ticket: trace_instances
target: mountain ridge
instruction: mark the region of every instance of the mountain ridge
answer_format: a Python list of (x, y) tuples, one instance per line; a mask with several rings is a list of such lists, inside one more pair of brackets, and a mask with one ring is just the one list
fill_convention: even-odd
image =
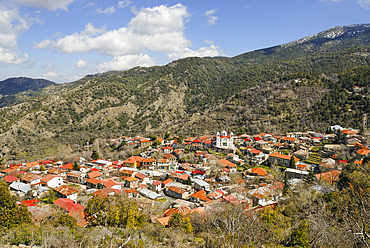
[[(329, 124), (328, 119), (319, 118), (321, 114), (329, 116), (322, 108), (328, 106), (320, 102), (334, 89), (339, 88), (344, 90), (337, 76), (353, 68), (370, 64), (370, 26), (363, 26), (367, 30), (357, 36), (344, 39), (337, 43), (323, 43), (307, 51), (308, 42), (284, 48), (279, 46), (247, 53), (231, 58), (200, 58), (194, 57), (177, 60), (163, 66), (143, 67), (136, 67), (126, 71), (110, 71), (93, 75), (88, 75), (78, 81), (46, 87), (42, 96), (25, 100), (21, 103), (0, 108), (0, 145), (4, 150), (6, 158), (16, 158), (27, 151), (30, 155), (42, 150), (46, 153), (62, 144), (73, 144), (80, 145), (91, 137), (117, 137), (123, 134), (132, 135), (155, 133), (159, 135), (168, 132), (175, 134), (212, 134), (222, 129), (237, 130), (242, 128), (248, 132), (255, 133), (262, 131), (271, 132), (282, 132), (293, 129), (303, 130), (315, 127), (323, 132)], [(363, 109), (354, 107), (355, 111), (344, 115), (336, 114), (339, 123), (361, 126), (356, 120)], [(343, 98), (339, 102), (347, 100), (348, 94), (344, 93)], [(358, 26), (346, 29), (351, 33)], [(355, 119), (350, 122), (345, 120), (349, 117)], [(356, 104), (352, 100), (347, 104)]]

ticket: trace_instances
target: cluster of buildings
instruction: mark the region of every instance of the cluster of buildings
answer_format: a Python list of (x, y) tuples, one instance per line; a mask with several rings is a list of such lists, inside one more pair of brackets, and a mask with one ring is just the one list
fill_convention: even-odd
[[(276, 205), (282, 196), (283, 182), (275, 179), (269, 171), (272, 165), (286, 171), (292, 185), (302, 182), (308, 175), (310, 170), (315, 170), (317, 181), (325, 181), (331, 185), (338, 179), (342, 165), (351, 162), (361, 164), (364, 157), (369, 155), (370, 151), (355, 130), (338, 128), (344, 140), (338, 145), (338, 134), (326, 134), (315, 132), (296, 132), (279, 135), (264, 133), (256, 135), (236, 135), (223, 131), (213, 136), (185, 137), (182, 141), (177, 137), (171, 140), (158, 139), (160, 145), (153, 146), (153, 141), (143, 137), (123, 137), (109, 141), (118, 146), (122, 141), (142, 152), (138, 155), (129, 157), (124, 160), (113, 161), (108, 159), (88, 159), (78, 158), (75, 163), (64, 163), (63, 161), (43, 160), (8, 166), (2, 170), (0, 176), (19, 199), (26, 199), (18, 203), (28, 205), (37, 220), (45, 207), (39, 200), (53, 192), (57, 199), (52, 203), (77, 218), (80, 225), (86, 225), (83, 216), (84, 205), (90, 197), (108, 197), (115, 194), (125, 194), (129, 197), (151, 201), (156, 204), (164, 206), (163, 216), (157, 216), (154, 220), (166, 226), (172, 214), (177, 213), (203, 212), (209, 206), (216, 203), (235, 204), (244, 204), (246, 210), (256, 209)], [(352, 161), (342, 158), (344, 149), (354, 155)], [(290, 167), (294, 159), (294, 168)]]

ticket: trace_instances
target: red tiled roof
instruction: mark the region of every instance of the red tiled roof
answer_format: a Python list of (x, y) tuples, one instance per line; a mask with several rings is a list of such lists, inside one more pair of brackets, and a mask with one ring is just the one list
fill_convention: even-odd
[(196, 192), (189, 196), (196, 198), (200, 199), (200, 200), (205, 202), (210, 201), (212, 200), (210, 199), (206, 196), (206, 192), (203, 190), (199, 190), (201, 191)]
[(54, 188), (54, 190), (65, 196), (67, 196), (71, 195), (75, 193), (78, 193), (78, 190), (67, 185), (61, 185), (61, 186)]
[(84, 211), (84, 207), (82, 205), (74, 203), (74, 201), (70, 199), (64, 198), (60, 198), (53, 202), (53, 203), (58, 206), (64, 209), (69, 212), (79, 212)]

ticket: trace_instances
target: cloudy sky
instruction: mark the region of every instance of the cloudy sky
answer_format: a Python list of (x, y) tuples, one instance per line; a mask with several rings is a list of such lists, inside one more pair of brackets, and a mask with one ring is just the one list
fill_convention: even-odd
[(363, 23), (370, 23), (370, 0), (211, 0), (191, 1), (119, 0), (0, 0), (0, 80), (12, 77), (24, 76), (35, 78), (44, 78), (59, 83), (75, 81), (87, 75), (112, 70), (125, 70), (137, 66), (163, 65), (177, 59), (192, 56), (235, 56), (242, 53), (285, 43), (311, 35), (335, 26)]

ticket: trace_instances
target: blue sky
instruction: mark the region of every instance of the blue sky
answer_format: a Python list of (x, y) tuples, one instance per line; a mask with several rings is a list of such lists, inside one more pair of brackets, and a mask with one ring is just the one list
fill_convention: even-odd
[(166, 1), (148, 0), (144, 1), (120, 0), (0, 0), (0, 80), (12, 77), (24, 76), (35, 78), (44, 78), (59, 83), (75, 81), (87, 75), (112, 70), (125, 70), (137, 66), (163, 65), (177, 59), (192, 56), (234, 56), (247, 52), (263, 48), (286, 43), (315, 34), (335, 26), (365, 23), (370, 23), (370, 0), (239, 0)]

